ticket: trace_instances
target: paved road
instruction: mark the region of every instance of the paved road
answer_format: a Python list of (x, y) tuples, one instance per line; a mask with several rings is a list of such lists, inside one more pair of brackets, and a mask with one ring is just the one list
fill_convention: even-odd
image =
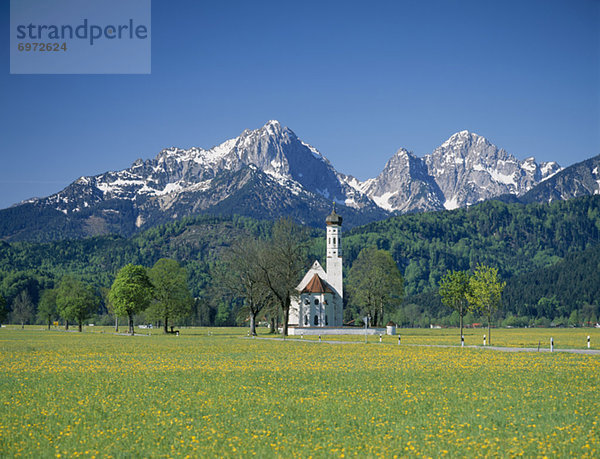
[[(503, 352), (550, 352), (550, 348), (533, 348), (511, 347), (485, 346), (464, 346), (465, 348), (485, 350), (491, 350)], [(553, 352), (571, 353), (589, 355), (600, 355), (600, 350), (584, 349), (557, 349), (555, 348)], [(401, 344), (401, 346), (451, 348), (458, 348), (461, 346), (451, 345), (437, 345), (415, 344)], [(360, 341), (323, 340), (321, 344), (360, 344)], [(309, 340), (287, 337), (285, 341), (292, 341), (320, 344), (318, 340)], [(284, 337), (282, 338), (255, 337), (246, 339), (256, 339), (269, 340), (284, 341)], [(398, 344), (371, 342), (368, 344), (377, 345), (387, 345), (398, 346)]]

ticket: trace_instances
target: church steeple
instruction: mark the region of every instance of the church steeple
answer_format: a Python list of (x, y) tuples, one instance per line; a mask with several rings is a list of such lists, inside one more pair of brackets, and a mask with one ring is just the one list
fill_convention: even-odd
[(336, 225), (341, 226), (342, 224), (342, 217), (336, 213), (335, 208), (335, 200), (333, 203), (333, 209), (330, 215), (328, 215), (326, 219), (326, 223), (329, 227), (331, 225)]
[(326, 266), (328, 283), (336, 290), (341, 297), (343, 297), (342, 270), (341, 239), (341, 233), (342, 217), (335, 212), (335, 203), (334, 201), (334, 207), (330, 215), (328, 215), (326, 219), (327, 231), (327, 262)]

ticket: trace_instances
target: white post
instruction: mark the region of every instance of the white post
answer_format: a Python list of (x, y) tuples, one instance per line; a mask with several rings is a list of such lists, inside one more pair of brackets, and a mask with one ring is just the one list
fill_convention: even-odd
[(302, 330), (301, 335), (301, 339), (303, 339), (304, 333)]
[(379, 334), (379, 341), (381, 344), (382, 340), (382, 334)]
[(587, 339), (587, 348), (590, 349), (590, 337), (588, 334)]
[(401, 337), (399, 333), (398, 338), (398, 345), (402, 344), (401, 343)]
[(553, 337), (551, 337), (550, 342), (550, 352), (553, 352), (554, 344)]
[(486, 346), (486, 336), (484, 333), (483, 338), (483, 346)]
[(321, 335), (319, 335), (319, 342), (321, 342)]
[(465, 336), (461, 335), (461, 347), (464, 347), (464, 337)]

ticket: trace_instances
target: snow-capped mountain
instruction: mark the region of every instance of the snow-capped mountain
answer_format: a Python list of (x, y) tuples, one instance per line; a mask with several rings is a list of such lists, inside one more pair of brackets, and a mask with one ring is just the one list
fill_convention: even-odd
[[(384, 218), (390, 214), (375, 204), (372, 200), (349, 185), (317, 149), (302, 141), (288, 128), (275, 121), (269, 121), (260, 129), (243, 131), (241, 135), (209, 149), (193, 148), (187, 150), (172, 148), (163, 150), (153, 159), (136, 161), (127, 169), (86, 177), (81, 177), (61, 191), (49, 197), (30, 200), (1, 212), (17, 216), (28, 228), (40, 213), (51, 219), (63, 236), (103, 234), (109, 232), (125, 234), (174, 219), (203, 212), (247, 215), (259, 218), (277, 218), (281, 216), (292, 216), (301, 223), (318, 226), (329, 212), (333, 201), (344, 206), (345, 221), (350, 226)], [(3, 219), (7, 230), (0, 221), (0, 237), (10, 236), (14, 231), (14, 217)], [(16, 232), (28, 239), (28, 230)], [(48, 229), (42, 226), (35, 231), (43, 232)]]
[(276, 121), (270, 121), (261, 128), (242, 132), (239, 136), (211, 148), (165, 149), (152, 159), (136, 161), (127, 169), (80, 178), (61, 191), (49, 197), (32, 199), (0, 212), (0, 238), (9, 239), (47, 240), (113, 233), (128, 235), (138, 230), (186, 216), (202, 213), (235, 214), (272, 219), (288, 215), (301, 223), (320, 227), (333, 202), (339, 203), (346, 227), (383, 219), (393, 214), (457, 208), (505, 194), (520, 196), (561, 169), (556, 163), (537, 164), (532, 157), (521, 161), (477, 134), (465, 131), (455, 134), (430, 154), (421, 158), (404, 149), (398, 149), (378, 176), (362, 182), (351, 176), (342, 174), (315, 148), (297, 137), (293, 131)]
[(369, 179), (364, 182), (349, 182), (359, 191), (366, 194), (379, 206), (384, 209), (401, 213), (434, 210), (440, 210), (444, 201), (444, 197), (437, 183), (428, 173), (426, 164), (418, 157), (404, 149), (399, 149), (387, 163), (381, 173), (375, 178)]
[(430, 154), (420, 158), (404, 149), (400, 149), (388, 162), (378, 177), (361, 182), (354, 180), (346, 180), (356, 189), (368, 195), (377, 205), (389, 211), (400, 213), (459, 208), (505, 194), (520, 196), (542, 181), (550, 177), (561, 169), (555, 162), (536, 164), (534, 157), (520, 161), (502, 149), (498, 148), (483, 137), (468, 131), (462, 131), (453, 135)]
[[(164, 210), (168, 209), (181, 194), (210, 192), (214, 181), (223, 172), (235, 172), (251, 166), (266, 174), (274, 181), (297, 195), (304, 193), (311, 193), (329, 200), (357, 209), (376, 208), (373, 202), (344, 182), (328, 160), (315, 148), (303, 142), (288, 127), (282, 127), (278, 121), (270, 121), (258, 130), (246, 130), (240, 135), (208, 150), (193, 148), (186, 150), (172, 148), (161, 151), (156, 158), (144, 161), (138, 160), (129, 168), (121, 171), (111, 172), (92, 177), (82, 177), (64, 190), (46, 199), (62, 212), (66, 214), (77, 212), (98, 202), (117, 198), (131, 200), (139, 204), (141, 208), (152, 203)], [(77, 193), (70, 192), (73, 187)]]
[(468, 131), (462, 131), (453, 135), (430, 155), (424, 157), (429, 172), (440, 188), (444, 196), (443, 206), (448, 210), (469, 205), (504, 194), (522, 195), (537, 184), (561, 170), (560, 166), (554, 162), (537, 164), (532, 157), (521, 161), (491, 143), (483, 137)]

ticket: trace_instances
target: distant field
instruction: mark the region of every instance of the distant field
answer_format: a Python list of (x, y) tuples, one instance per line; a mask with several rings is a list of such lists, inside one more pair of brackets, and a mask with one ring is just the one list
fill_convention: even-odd
[[(110, 328), (88, 327), (83, 334), (41, 330), (40, 326), (23, 330), (7, 328), (0, 329), (0, 457), (110, 456), (249, 456), (318, 457), (419, 455), (432, 456), (558, 456), (597, 457), (600, 453), (600, 370), (600, 357), (557, 353), (499, 353), (472, 349), (415, 347), (407, 344), (456, 344), (457, 330), (401, 330), (403, 345), (378, 346), (379, 337), (368, 337), (372, 345), (361, 343), (338, 345), (246, 339), (247, 329), (183, 329), (180, 337), (164, 336), (154, 329), (152, 336), (115, 336)], [(596, 348), (600, 337), (597, 330), (564, 329), (560, 330), (493, 330), (494, 345), (531, 346), (553, 335), (557, 346), (584, 348), (581, 342), (589, 333)], [(484, 330), (467, 330), (467, 344), (480, 344)], [(397, 343), (397, 337), (386, 337), (387, 343)]]
[[(600, 328), (555, 328), (551, 329), (533, 328), (514, 328), (512, 329), (492, 329), (492, 344), (496, 346), (537, 348), (538, 344), (544, 348), (550, 348), (550, 339), (553, 338), (555, 348), (587, 349), (587, 337), (590, 336), (590, 349), (600, 349)], [(401, 345), (419, 344), (442, 345), (455, 345), (460, 346), (460, 331), (456, 329), (424, 329), (413, 328), (409, 329), (398, 329), (397, 333), (401, 336)], [(483, 346), (483, 336), (488, 334), (487, 329), (476, 328), (478, 329), (464, 329), (465, 346)], [(322, 335), (321, 340), (336, 340), (364, 342), (365, 336), (347, 335), (330, 336)], [(398, 344), (398, 336), (387, 336), (383, 334), (382, 343)], [(368, 336), (368, 342), (379, 343), (379, 336)], [(310, 336), (306, 335), (301, 339), (319, 340), (318, 336)], [(488, 346), (490, 337), (486, 337)]]

